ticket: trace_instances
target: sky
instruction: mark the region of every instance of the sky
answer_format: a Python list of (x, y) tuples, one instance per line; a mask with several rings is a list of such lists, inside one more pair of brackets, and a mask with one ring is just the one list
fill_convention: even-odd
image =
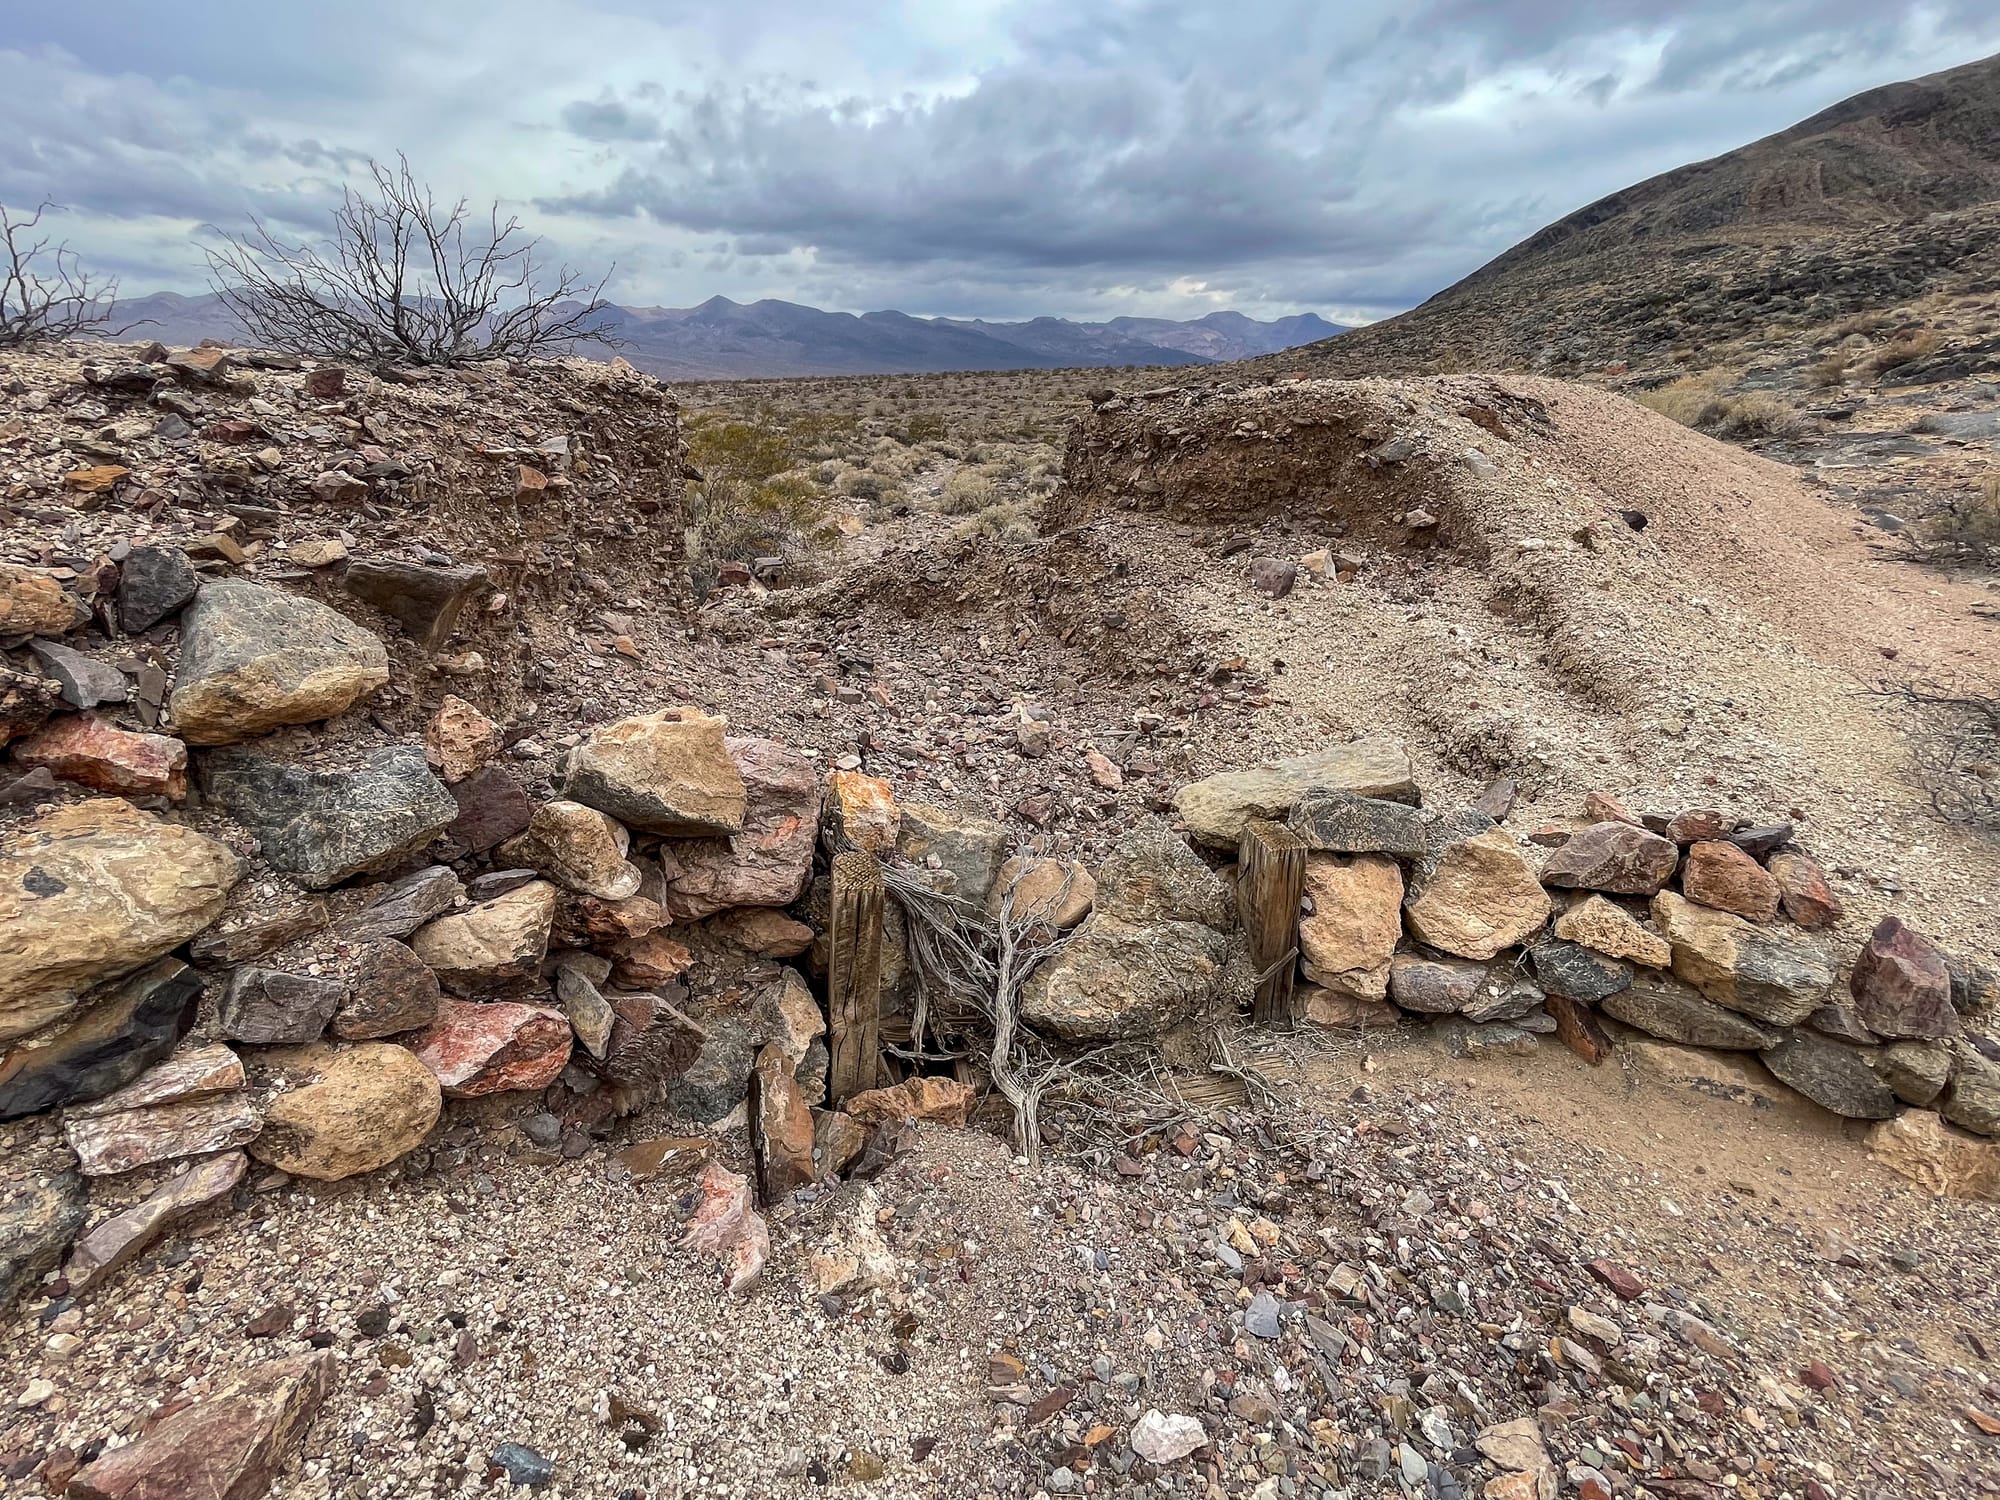
[(4, 0), (0, 10), (0, 203), (18, 211), (50, 198), (68, 210), (50, 221), (91, 269), (120, 277), (125, 293), (205, 290), (204, 243), (257, 217), (286, 239), (322, 236), (344, 184), (400, 151), (440, 194), (496, 202), (543, 238), (551, 257), (609, 277), (612, 300), (651, 307), (772, 296), (829, 308), (990, 317), (1319, 313), (1337, 322), (1368, 321), (1417, 303), (1547, 222), (1629, 183), (1762, 137), (1855, 92), (2000, 52), (2000, 7), (1991, 0), (852, 0), (348, 0), (329, 6), (245, 0)]

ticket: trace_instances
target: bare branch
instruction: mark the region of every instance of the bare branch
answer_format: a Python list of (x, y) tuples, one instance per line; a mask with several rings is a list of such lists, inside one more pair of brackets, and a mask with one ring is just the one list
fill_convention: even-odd
[(1938, 817), (1959, 826), (2000, 833), (2000, 696), (1990, 687), (1969, 686), (1954, 682), (1916, 681), (1887, 686), (1880, 691), (1910, 705), (1915, 719), (1911, 733), (1913, 773)]
[(0, 204), (0, 348), (24, 347), (33, 343), (107, 334), (117, 290), (117, 281), (98, 282), (85, 273), (65, 242), (51, 246), (47, 236), (33, 237), (45, 213), (61, 211), (60, 206), (45, 200), (26, 219), (16, 219)]
[(541, 242), (493, 206), (482, 227), (474, 222), (466, 199), (442, 205), (399, 156), (397, 168), (370, 162), (371, 187), (346, 189), (328, 241), (318, 246), (281, 240), (261, 220), (208, 253), (211, 287), (257, 342), (287, 352), (374, 365), (456, 365), (495, 358), (520, 359), (561, 354), (584, 342), (616, 345), (602, 294), (609, 275), (593, 283), (565, 265), (548, 274), (535, 256)]

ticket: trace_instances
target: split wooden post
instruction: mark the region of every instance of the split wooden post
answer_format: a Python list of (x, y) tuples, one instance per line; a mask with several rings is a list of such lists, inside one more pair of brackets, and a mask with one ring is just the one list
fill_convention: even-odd
[(828, 1093), (835, 1104), (877, 1085), (880, 1049), (880, 1013), (884, 896), (881, 866), (871, 854), (850, 850), (833, 857), (829, 929), (828, 990), (830, 1068)]
[(1240, 845), (1237, 891), (1239, 917), (1248, 937), (1250, 963), (1258, 977), (1252, 1018), (1258, 1024), (1288, 1031), (1294, 1024), (1294, 984), (1297, 956), (1299, 911), (1304, 887), (1306, 846), (1287, 826), (1256, 819), (1246, 825)]

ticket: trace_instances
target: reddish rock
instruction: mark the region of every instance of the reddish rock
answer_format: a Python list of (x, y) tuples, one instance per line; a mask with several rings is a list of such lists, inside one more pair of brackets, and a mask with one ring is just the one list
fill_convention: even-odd
[(1556, 1024), (1556, 1035), (1571, 1051), (1593, 1066), (1601, 1065), (1613, 1052), (1613, 1044), (1587, 1005), (1551, 991), (1544, 998), (1545, 1008)]
[(12, 746), (14, 759), (25, 767), (46, 767), (59, 777), (94, 790), (129, 795), (162, 795), (177, 801), (187, 793), (187, 752), (184, 744), (172, 736), (128, 731), (107, 723), (92, 713), (62, 715)]
[(652, 932), (622, 944), (614, 963), (612, 978), (618, 985), (630, 988), (645, 988), (674, 982), (692, 966), (694, 956), (687, 945), (661, 932)]
[(0, 636), (59, 635), (69, 631), (81, 617), (75, 600), (65, 590), (62, 581), (49, 572), (0, 562)]
[(1644, 1283), (1623, 1267), (1607, 1259), (1599, 1258), (1588, 1263), (1587, 1269), (1594, 1278), (1613, 1292), (1621, 1301), (1633, 1301), (1644, 1295), (1647, 1289)]
[(1840, 1383), (1838, 1377), (1832, 1369), (1821, 1360), (1812, 1360), (1802, 1373), (1802, 1381), (1813, 1390), (1823, 1391), (1833, 1388)]
[(750, 1183), (743, 1177), (711, 1161), (705, 1168), (700, 1182), (700, 1200), (683, 1242), (687, 1248), (727, 1256), (729, 1269), (727, 1287), (731, 1293), (743, 1293), (757, 1284), (769, 1256), (768, 1226), (751, 1205)]
[(1771, 855), (1767, 868), (1778, 886), (1781, 909), (1799, 927), (1809, 930), (1821, 930), (1835, 926), (1844, 915), (1844, 904), (1831, 888), (1823, 867), (1809, 855), (1797, 852), (1782, 852)]
[(241, 1091), (192, 1096), (101, 1116), (65, 1118), (64, 1140), (79, 1159), (79, 1169), (86, 1177), (111, 1175), (183, 1157), (204, 1155), (245, 1145), (259, 1133), (264, 1122), (256, 1103)]
[(1665, 835), (1678, 844), (1684, 845), (1725, 838), (1735, 825), (1735, 820), (1714, 809), (1702, 809), (1682, 812), (1670, 820), (1665, 829)]
[(642, 938), (668, 924), (666, 913), (656, 901), (638, 894), (614, 902), (590, 896), (565, 894), (559, 902), (551, 941), (557, 946), (609, 951), (633, 939)]
[(1593, 822), (1614, 822), (1636, 827), (1643, 827), (1640, 818), (1631, 812), (1616, 795), (1599, 791), (1593, 791), (1586, 794), (1584, 801), (1585, 815)]
[(427, 760), (448, 786), (462, 782), (485, 766), (501, 748), (501, 732), (498, 726), (474, 705), (452, 694), (446, 694), (437, 712), (425, 729), (424, 741)]
[(713, 916), (701, 929), (707, 937), (730, 948), (753, 956), (773, 959), (798, 956), (810, 948), (814, 938), (813, 928), (771, 908), (742, 908)]
[(894, 1086), (864, 1091), (847, 1098), (842, 1107), (851, 1118), (864, 1124), (897, 1119), (924, 1120), (961, 1128), (966, 1124), (977, 1092), (969, 1085), (937, 1075), (919, 1075)]
[(757, 1165), (759, 1200), (768, 1205), (779, 1201), (814, 1180), (814, 1120), (794, 1077), (795, 1063), (777, 1043), (767, 1044), (759, 1051), (752, 1075), (750, 1120)]
[(1855, 962), (1849, 986), (1863, 1023), (1877, 1035), (1893, 1038), (1944, 1038), (1959, 1035), (1961, 1027), (1951, 1000), (1951, 981), (1944, 955), (1934, 944), (1891, 914), (1879, 922)]
[(729, 737), (723, 742), (742, 779), (747, 799), (742, 831), (730, 837), (665, 841), (660, 848), (660, 862), (665, 881), (664, 907), (675, 921), (693, 921), (733, 907), (783, 907), (800, 897), (810, 878), (822, 804), (814, 764), (798, 752), (770, 739)]
[(1679, 863), (1679, 848), (1671, 841), (1623, 821), (1597, 821), (1578, 832), (1552, 854), (1540, 874), (1544, 885), (1595, 890), (1616, 894), (1649, 895), (1659, 890), (1673, 875)]
[(460, 812), (444, 832), (471, 853), (483, 853), (524, 832), (532, 819), (533, 805), (522, 785), (505, 769), (489, 765), (448, 786)]
[(1682, 871), (1682, 889), (1687, 898), (1700, 904), (1737, 914), (1753, 922), (1766, 923), (1776, 918), (1780, 902), (1779, 883), (1754, 859), (1733, 844), (1705, 839), (1690, 845)]
[(830, 776), (829, 789), (832, 814), (839, 832), (852, 846), (881, 857), (887, 857), (895, 848), (901, 824), (901, 812), (889, 782), (857, 771), (836, 771)]
[(447, 998), (440, 1002), (436, 1021), (410, 1043), (417, 1057), (435, 1074), (448, 1097), (473, 1097), (497, 1092), (538, 1090), (553, 1082), (569, 1059), (573, 1036), (569, 1021), (560, 1011), (544, 1006), (513, 1002), (470, 1002)]
[(331, 1351), (324, 1350), (258, 1365), (211, 1397), (179, 1410), (129, 1444), (109, 1450), (70, 1479), (66, 1493), (73, 1500), (255, 1500), (268, 1492), (335, 1384), (339, 1361)]
[(306, 396), (320, 400), (336, 400), (344, 394), (346, 370), (339, 365), (325, 365), (307, 372), (302, 383), (302, 390)]

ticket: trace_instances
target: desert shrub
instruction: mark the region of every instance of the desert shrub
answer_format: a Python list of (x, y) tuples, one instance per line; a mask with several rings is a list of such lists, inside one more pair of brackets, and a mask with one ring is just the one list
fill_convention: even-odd
[(794, 472), (777, 475), (759, 484), (731, 476), (710, 477), (689, 491), (688, 555), (698, 564), (709, 565), (725, 561), (749, 561), (762, 556), (782, 556), (794, 577), (810, 577), (819, 570), (820, 557), (839, 537), (823, 493), (806, 475)]
[(891, 429), (891, 435), (904, 445), (912, 447), (942, 439), (947, 435), (947, 425), (943, 416), (934, 412), (918, 412), (907, 415), (896, 427)]
[(961, 469), (954, 472), (945, 480), (936, 508), (946, 515), (970, 515), (990, 507), (996, 499), (992, 480), (974, 470)]
[(966, 516), (953, 527), (953, 535), (960, 537), (981, 537), (1004, 542), (1022, 542), (1035, 540), (1039, 533), (1039, 508), (1022, 497), (996, 501)]
[(1658, 389), (1637, 393), (1633, 400), (1682, 425), (1694, 428), (1709, 427), (1721, 418), (1726, 408), (1715, 377), (1708, 375), (1691, 375), (1680, 377)]
[(1935, 352), (1942, 342), (1942, 335), (1933, 329), (1919, 329), (1904, 332), (1870, 356), (1867, 365), (1874, 373), (1881, 374), (1902, 367)]
[(1713, 428), (1723, 437), (1738, 438), (1791, 435), (1799, 431), (1800, 421), (1792, 406), (1770, 392), (1749, 392), (1738, 396), (1723, 398), (1720, 411), (1712, 421)]
[(1955, 497), (1941, 510), (1930, 517), (1926, 527), (1927, 550), (1935, 556), (2000, 563), (2000, 467), (1987, 474), (1981, 489), (1969, 496)]
[(1809, 388), (1817, 390), (1836, 388), (1844, 384), (1849, 361), (1846, 355), (1835, 352), (1830, 354), (1808, 367), (1804, 374), (1805, 383)]
[(1973, 687), (1957, 681), (1917, 681), (1884, 690), (1905, 701), (1911, 711), (1912, 768), (1917, 785), (1926, 793), (1936, 814), (1946, 822), (1991, 833), (2000, 833), (2000, 696), (1995, 696), (1990, 685)]
[(1834, 342), (1856, 334), (1871, 335), (1889, 326), (1893, 319), (1884, 311), (1866, 311), (1849, 315), (1830, 326), (1824, 336), (1825, 341)]
[(873, 502), (881, 498), (885, 489), (884, 481), (878, 476), (864, 471), (850, 470), (843, 473), (836, 488), (839, 493), (847, 497)]

